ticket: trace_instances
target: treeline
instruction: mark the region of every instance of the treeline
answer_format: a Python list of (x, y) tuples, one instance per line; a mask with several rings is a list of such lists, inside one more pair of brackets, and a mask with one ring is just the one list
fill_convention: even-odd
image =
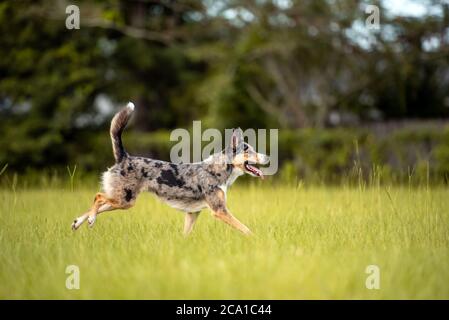
[[(138, 0), (76, 1), (80, 9), (80, 30), (67, 30), (65, 25), (67, 1), (5, 1), (0, 4), (0, 166), (8, 163), (10, 170), (24, 172), (30, 168), (64, 167), (72, 162), (87, 170), (96, 170), (109, 162), (108, 122), (114, 111), (129, 100), (138, 105), (129, 142), (137, 150), (148, 146), (147, 152), (162, 157), (167, 156), (168, 130), (190, 126), (192, 120), (202, 120), (205, 126), (219, 128), (280, 128), (282, 165), (288, 166), (292, 176), (311, 176), (318, 173), (328, 178), (343, 173), (354, 164), (354, 141), (358, 141), (363, 166), (380, 163), (390, 166), (393, 172), (403, 172), (408, 165), (422, 166), (421, 158), (406, 162), (391, 160), (402, 145), (391, 137), (380, 142), (360, 128), (368, 124), (401, 119), (446, 119), (449, 114), (449, 35), (449, 5), (443, 1), (428, 1), (428, 13), (412, 17), (391, 15), (381, 1), (368, 1), (380, 7), (381, 17), (379, 30), (365, 28), (365, 1), (306, 0), (302, 1), (192, 1), (142, 1)], [(420, 137), (429, 133), (431, 142), (443, 148), (442, 131), (415, 133), (410, 130), (408, 143), (412, 149), (421, 144)], [(435, 174), (445, 172), (443, 151), (432, 151), (430, 166)], [(330, 129), (343, 126), (350, 129)]]
[[(389, 183), (407, 183), (424, 185), (428, 183), (447, 183), (449, 179), (449, 126), (441, 123), (428, 123), (426, 124), (408, 124), (403, 127), (392, 126), (386, 131), (379, 133), (378, 128), (338, 128), (320, 129), (312, 128), (292, 130), (287, 129), (279, 131), (278, 150), (279, 167), (277, 173), (268, 179), (293, 183), (304, 181), (311, 183), (366, 183), (378, 184)], [(61, 178), (68, 179), (76, 166), (76, 177), (95, 178), (92, 182), (96, 184), (98, 174), (114, 163), (108, 132), (103, 132), (92, 139), (84, 140), (82, 136), (72, 145), (66, 145), (68, 157), (61, 164), (55, 163), (49, 165), (44, 162), (40, 166), (30, 167), (20, 172), (23, 176), (35, 177), (28, 181), (32, 184), (43, 180), (50, 181), (52, 176), (57, 180)], [(124, 142), (130, 154), (150, 157), (170, 161), (170, 149), (178, 142), (170, 140), (170, 131), (161, 130), (153, 133), (138, 133), (134, 131), (127, 132), (124, 137)], [(4, 173), (10, 183), (16, 168), (12, 165), (7, 168)], [(210, 142), (203, 142), (204, 146)]]

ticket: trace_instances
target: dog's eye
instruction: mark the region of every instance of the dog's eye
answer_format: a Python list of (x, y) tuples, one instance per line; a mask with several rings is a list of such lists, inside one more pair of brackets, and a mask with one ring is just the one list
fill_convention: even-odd
[(248, 146), (247, 144), (244, 144), (244, 151), (247, 151), (249, 147)]

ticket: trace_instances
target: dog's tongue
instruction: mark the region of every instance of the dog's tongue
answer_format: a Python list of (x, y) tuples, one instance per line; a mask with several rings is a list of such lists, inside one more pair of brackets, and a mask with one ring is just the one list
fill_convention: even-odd
[(251, 172), (252, 172), (256, 175), (262, 179), (264, 179), (264, 176), (261, 170), (253, 166), (249, 165), (247, 167), (249, 168)]

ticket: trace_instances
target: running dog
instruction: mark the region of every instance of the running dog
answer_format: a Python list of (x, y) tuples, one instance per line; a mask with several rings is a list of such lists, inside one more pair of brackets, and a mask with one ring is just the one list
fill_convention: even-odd
[(120, 209), (128, 209), (133, 206), (139, 193), (143, 191), (149, 191), (172, 207), (185, 212), (184, 234), (188, 235), (192, 230), (201, 210), (207, 207), (211, 209), (213, 216), (226, 223), (247, 235), (251, 234), (250, 229), (231, 214), (226, 205), (226, 192), (229, 186), (240, 176), (246, 173), (256, 177), (263, 178), (263, 173), (254, 164), (267, 164), (269, 160), (268, 156), (257, 152), (248, 144), (244, 142), (243, 133), (240, 128), (233, 130), (230, 144), (222, 152), (214, 154), (202, 162), (179, 164), (129, 155), (124, 149), (121, 138), (122, 133), (134, 110), (134, 104), (130, 102), (127, 106), (115, 115), (111, 122), (110, 133), (115, 161), (115, 165), (102, 174), (102, 192), (96, 194), (92, 208), (72, 222), (72, 229), (77, 230), (86, 220), (91, 228), (94, 224), (99, 213)]

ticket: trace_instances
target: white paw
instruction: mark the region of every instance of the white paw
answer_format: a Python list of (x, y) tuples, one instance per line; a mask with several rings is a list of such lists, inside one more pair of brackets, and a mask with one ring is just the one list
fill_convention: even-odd
[(72, 230), (75, 231), (77, 230), (82, 223), (81, 219), (77, 218), (79, 219), (75, 219), (71, 226)]
[(96, 216), (89, 216), (87, 219), (87, 220), (89, 227), (93, 227), (94, 224), (96, 220)]
[(81, 216), (77, 218), (73, 221), (73, 222), (71, 226), (72, 230), (76, 230), (85, 222), (86, 218), (85, 216)]

